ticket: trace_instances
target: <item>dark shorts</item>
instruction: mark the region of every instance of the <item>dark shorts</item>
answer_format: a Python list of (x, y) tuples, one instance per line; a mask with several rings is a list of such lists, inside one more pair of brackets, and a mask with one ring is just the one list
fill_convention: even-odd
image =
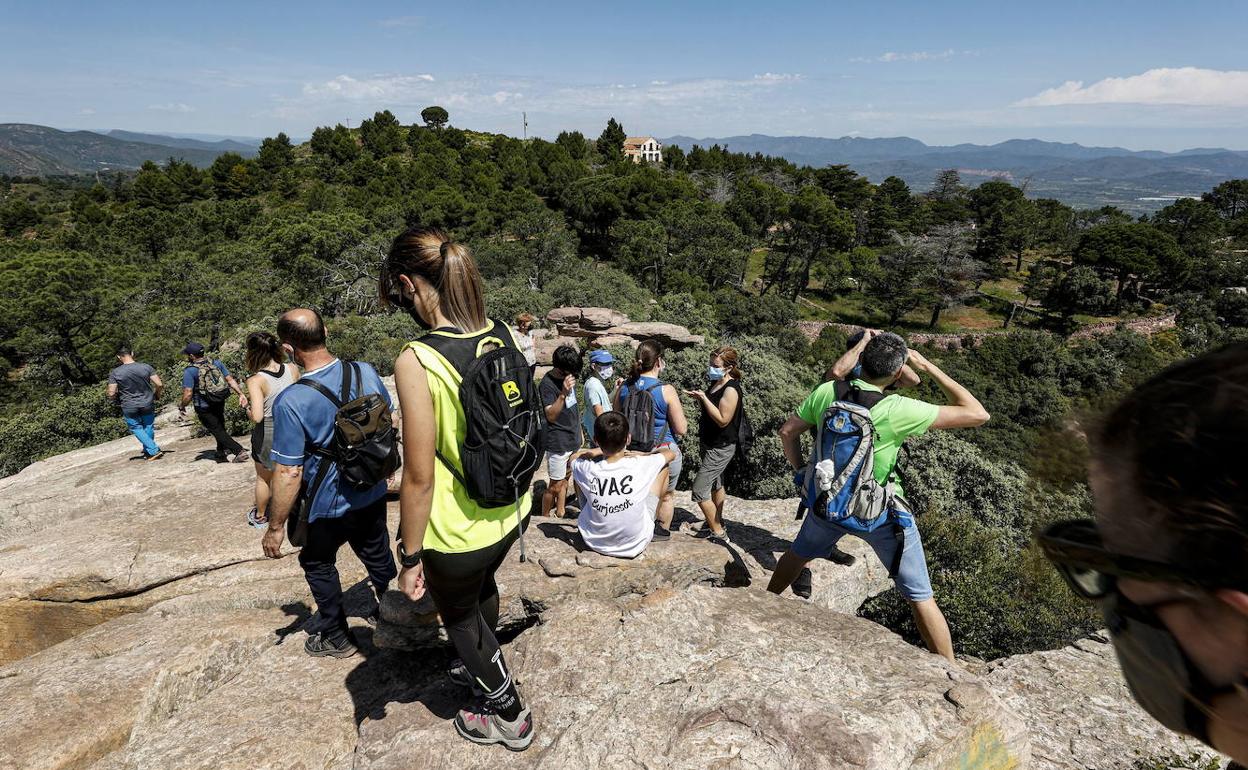
[(260, 462), (263, 467), (270, 471), (274, 470), (275, 464), (271, 456), (273, 432), (273, 417), (266, 417), (263, 421), (255, 425), (251, 434), (251, 456), (253, 460)]

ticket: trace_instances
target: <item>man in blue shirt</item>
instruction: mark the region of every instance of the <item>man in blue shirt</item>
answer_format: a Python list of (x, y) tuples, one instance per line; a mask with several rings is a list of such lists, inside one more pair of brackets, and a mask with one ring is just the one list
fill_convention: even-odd
[[(305, 650), (312, 656), (352, 657), (358, 650), (347, 624), (336, 558), (342, 544), (349, 544), (366, 569), (378, 599), (397, 575), (386, 525), (386, 481), (362, 491), (340, 481), (337, 464), (313, 452), (331, 446), (337, 407), (313, 387), (298, 387), (298, 383), (284, 390), (274, 403), (272, 457), (275, 464), (268, 528), (262, 542), (265, 555), (279, 558), (287, 520), (320, 473), (322, 463), (329, 462), (316, 494), (308, 503), (307, 540), (298, 557), (320, 614), (310, 624)], [(345, 364), (326, 349), (326, 330), (319, 314), (309, 309), (295, 309), (281, 316), (276, 331), (288, 356), (304, 370), (299, 383), (317, 382), (335, 394), (341, 393)], [(358, 363), (360, 381), (353, 383), (346, 402), (369, 393), (380, 394), (392, 408), (390, 397), (374, 368), (365, 363)]]
[(231, 392), (238, 394), (240, 406), (246, 410), (247, 398), (240, 386), (222, 361), (205, 357), (205, 348), (200, 342), (189, 342), (182, 352), (188, 358), (188, 365), (184, 370), (182, 379), (183, 391), (178, 410), (184, 417), (187, 404), (193, 403), (196, 415), (203, 426), (216, 440), (215, 461), (242, 463), (249, 459), (249, 455), (243, 448), (228, 432), (224, 411), (226, 402)]

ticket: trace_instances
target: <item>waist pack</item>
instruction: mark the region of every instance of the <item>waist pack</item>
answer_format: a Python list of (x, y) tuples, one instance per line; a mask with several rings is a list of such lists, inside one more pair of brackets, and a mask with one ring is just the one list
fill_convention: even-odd
[(897, 472), (896, 462), (883, 485), (876, 480), (874, 470), (874, 444), (876, 432), (870, 413), (870, 408), (886, 397), (882, 394), (865, 391), (838, 383), (836, 401), (827, 408), (817, 425), (814, 446), (806, 472), (802, 503), (812, 514), (852, 531), (866, 533), (891, 524), (904, 529), (913, 523), (913, 511), (898, 492), (894, 477)]
[(288, 518), (288, 538), (292, 545), (301, 546), (306, 543), (306, 532), (310, 508), (325, 479), (330, 465), (337, 465), (340, 482), (358, 490), (368, 490), (389, 478), (402, 465), (398, 435), (393, 423), (389, 406), (381, 393), (364, 393), (349, 401), (353, 380), (362, 382), (359, 364), (355, 362), (343, 362), (341, 395), (336, 395), (323, 385), (310, 379), (302, 379), (293, 384), (309, 386), (324, 396), (336, 407), (333, 434), (328, 447), (309, 447), (310, 453), (322, 458), (314, 479), (301, 499), (298, 515)]
[(195, 390), (203, 400), (212, 403), (221, 403), (227, 400), (230, 393), (230, 389), (225, 377), (220, 368), (215, 361), (207, 360), (195, 363), (197, 374)]
[(621, 409), (628, 423), (632, 439), (626, 448), (631, 451), (648, 453), (653, 451), (656, 445), (655, 436), (655, 402), (652, 392), (663, 386), (660, 382), (644, 388), (629, 387), (628, 395), (622, 400)]

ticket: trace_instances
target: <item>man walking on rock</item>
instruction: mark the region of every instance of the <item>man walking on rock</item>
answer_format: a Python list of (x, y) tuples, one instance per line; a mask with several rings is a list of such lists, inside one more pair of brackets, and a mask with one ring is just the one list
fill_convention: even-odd
[(162, 455), (162, 451), (155, 441), (154, 434), (155, 404), (159, 399), (163, 390), (163, 381), (150, 365), (135, 361), (130, 344), (121, 344), (115, 354), (121, 364), (110, 371), (107, 390), (108, 397), (119, 404), (127, 427), (141, 443), (146, 460), (154, 460)]
[[(860, 351), (861, 376), (849, 383), (825, 382), (813, 391), (779, 431), (783, 447), (802, 491), (807, 464), (801, 448), (801, 436), (816, 427), (831, 404), (847, 400), (868, 407), (875, 436), (873, 446), (873, 473), (876, 482), (882, 486), (894, 483), (899, 497), (905, 497), (895, 473), (898, 454), (906, 437), (921, 435), (928, 430), (976, 427), (989, 420), (989, 414), (972, 394), (916, 351), (908, 351), (905, 342), (897, 334), (881, 333), (870, 338)], [(780, 559), (767, 588), (777, 595), (787, 589), (810, 560), (828, 555), (843, 535), (854, 534), (866, 540), (886, 567), (903, 597), (910, 603), (920, 634), (930, 650), (952, 661), (954, 653), (948, 625), (934, 598), (919, 532), (911, 518), (906, 525), (885, 525), (866, 533), (853, 531), (812, 511), (806, 517), (794, 542)], [(894, 394), (882, 394), (902, 377), (907, 361), (914, 372), (928, 375), (943, 391), (950, 404), (940, 406)]]
[[(316, 385), (334, 394), (342, 393), (346, 364), (332, 355), (326, 347), (327, 335), (322, 319), (313, 309), (293, 309), (281, 317), (276, 332), (288, 357), (304, 370), (299, 382), (283, 390), (274, 404), (272, 457), (275, 463), (267, 532), (262, 540), (265, 556), (279, 558), (288, 517), (296, 514), (305, 475), (313, 488), (308, 505), (306, 542), (298, 555), (320, 616), (311, 622), (305, 650), (311, 656), (351, 657), (359, 650), (348, 628), (336, 558), (342, 544), (349, 544), (366, 569), (378, 599), (397, 575), (386, 524), (386, 480), (360, 491), (341, 479), (337, 462), (322, 455), (333, 442), (337, 406)], [(379, 394), (392, 409), (391, 398), (373, 367), (365, 363), (352, 362), (352, 385), (344, 403), (366, 394)]]
[(226, 402), (231, 392), (238, 394), (240, 406), (245, 409), (247, 405), (247, 398), (241, 387), (222, 361), (205, 357), (205, 347), (199, 342), (189, 342), (182, 352), (188, 358), (188, 366), (184, 369), (182, 381), (183, 391), (179, 406), (179, 413), (185, 415), (186, 406), (193, 403), (196, 415), (205, 429), (213, 436), (216, 442), (215, 458), (218, 463), (228, 462), (243, 463), (249, 459), (249, 455), (243, 448), (228, 432), (224, 411)]

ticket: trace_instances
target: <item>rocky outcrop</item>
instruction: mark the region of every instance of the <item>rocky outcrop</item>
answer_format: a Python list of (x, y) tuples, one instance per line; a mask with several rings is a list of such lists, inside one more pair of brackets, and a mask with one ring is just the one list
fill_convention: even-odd
[(764, 592), (771, 569), (798, 529), (792, 501), (727, 500), (728, 545), (693, 537), (696, 507), (679, 495), (677, 533), (636, 560), (612, 560), (580, 549), (571, 520), (533, 518), (526, 537), (530, 561), (520, 564), (516, 548), (498, 574), (503, 599), (500, 637), (539, 726), (534, 748), (520, 755), (470, 746), (457, 738), (447, 720), (467, 697), (443, 675), (449, 657), (429, 603), (414, 604), (392, 591), (382, 598), (383, 620), (375, 631), (362, 620), (375, 602), (359, 565), (346, 548), (339, 558), (351, 621), (364, 653), (350, 660), (314, 659), (304, 655), (302, 626), (315, 610), (293, 552), (275, 561), (261, 557), (257, 533), (242, 521), (250, 502), (251, 468), (203, 461), (212, 441), (171, 425), (158, 436), (171, 455), (152, 464), (130, 460), (138, 446), (129, 438), (44, 461), (3, 482), (0, 511), (0, 610), (6, 647), (0, 671), (0, 770), (132, 770), (196, 768), (600, 767), (1005, 768), (1129, 768), (1136, 757), (1188, 746), (1146, 720), (1128, 699), (1106, 645), (1089, 640), (1072, 649), (1006, 659), (967, 670), (907, 644), (886, 629), (851, 614), (865, 598), (889, 586), (887, 575), (863, 543), (848, 539), (853, 566), (816, 562), (811, 602)]
[(1032, 747), (1032, 766), (1038, 770), (1100, 770), (1104, 768), (1131, 767), (1136, 760), (1152, 768), (1145, 760), (1188, 756), (1193, 753), (1213, 758), (1213, 754), (1196, 741), (1178, 736), (1159, 725), (1132, 701), (1118, 668), (1113, 649), (1104, 635), (1093, 635), (1063, 649), (1009, 657), (989, 664), (984, 678), (988, 688), (1025, 720), (1029, 727)]
[(550, 311), (546, 318), (551, 327), (539, 336), (535, 331), (535, 349), (539, 364), (550, 364), (550, 356), (559, 345), (583, 343), (591, 347), (604, 347), (627, 344), (635, 347), (644, 340), (656, 339), (668, 347), (677, 349), (703, 343), (704, 337), (689, 332), (687, 328), (674, 324), (659, 322), (634, 322), (622, 313), (607, 308), (585, 307), (562, 307)]

